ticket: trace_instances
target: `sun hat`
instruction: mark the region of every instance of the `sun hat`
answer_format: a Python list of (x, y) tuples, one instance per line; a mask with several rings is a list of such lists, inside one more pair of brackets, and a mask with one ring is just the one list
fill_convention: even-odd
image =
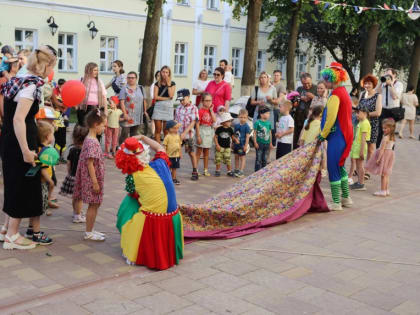
[(221, 116), (221, 123), (222, 123), (233, 120), (233, 119), (230, 113), (223, 113)]

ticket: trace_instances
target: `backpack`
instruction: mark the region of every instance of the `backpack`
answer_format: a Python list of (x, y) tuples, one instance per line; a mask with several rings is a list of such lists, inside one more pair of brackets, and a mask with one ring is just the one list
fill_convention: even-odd
[[(252, 98), (250, 97), (246, 105), (246, 109), (248, 112), (248, 116), (252, 118), (254, 117), (255, 110), (257, 106), (252, 105), (251, 102)], [(257, 100), (257, 96), (259, 87), (257, 86), (255, 86), (255, 101)]]

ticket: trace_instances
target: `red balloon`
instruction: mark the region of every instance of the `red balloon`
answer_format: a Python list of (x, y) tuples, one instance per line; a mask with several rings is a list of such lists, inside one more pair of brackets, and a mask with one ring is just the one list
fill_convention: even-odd
[(48, 78), (49, 82), (51, 82), (53, 80), (55, 72), (54, 74), (54, 70), (51, 70), (50, 75), (49, 73)]
[(81, 81), (77, 80), (69, 80), (63, 85), (61, 89), (61, 93), (63, 104), (67, 107), (73, 107), (79, 105), (84, 99), (86, 95), (86, 91), (85, 87)]

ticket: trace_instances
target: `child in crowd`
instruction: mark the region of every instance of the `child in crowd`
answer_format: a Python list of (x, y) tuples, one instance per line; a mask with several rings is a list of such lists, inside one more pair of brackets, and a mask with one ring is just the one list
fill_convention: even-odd
[(374, 193), (374, 196), (385, 197), (390, 195), (389, 185), (389, 181), (392, 170), (395, 157), (394, 149), (395, 139), (395, 133), (396, 125), (394, 120), (391, 118), (383, 120), (382, 124), (383, 132), (383, 137), (379, 148), (375, 151), (374, 155), (370, 158), (366, 165), (366, 169), (372, 174), (379, 175), (381, 176), (381, 190)]
[(364, 164), (364, 160), (367, 155), (367, 143), (370, 139), (371, 130), (371, 126), (369, 120), (367, 119), (368, 111), (367, 107), (363, 106), (359, 106), (357, 113), (358, 123), (356, 130), (356, 135), (352, 145), (351, 154), (351, 158), (355, 159), (358, 179), (359, 181), (350, 186), (351, 189), (356, 190), (366, 190), (364, 183), (364, 177), (365, 173)]
[(255, 135), (254, 140), (254, 146), (256, 150), (255, 171), (257, 171), (262, 168), (266, 166), (270, 150), (270, 149), (274, 148), (272, 144), (271, 122), (269, 121), (270, 115), (270, 109), (266, 106), (259, 106), (259, 112), (260, 118), (254, 124)]
[(227, 168), (227, 175), (233, 177), (234, 175), (231, 169), (231, 141), (235, 139), (234, 136), (234, 132), (231, 126), (233, 118), (230, 114), (225, 112), (221, 116), (221, 126), (216, 129), (214, 138), (215, 146), (215, 161), (216, 167), (215, 176), (219, 178), (221, 174), (220, 172), (222, 162)]
[(288, 100), (286, 100), (281, 103), (279, 108), (281, 116), (277, 124), (276, 129), (276, 133), (275, 135), (277, 139), (276, 159), (278, 159), (292, 151), (293, 136), (294, 128), (294, 121), (290, 113), (292, 107), (292, 103)]
[(216, 122), (214, 124), (214, 128), (216, 129), (221, 126), (222, 115), (225, 113), (226, 113), (226, 108), (223, 106), (219, 106), (216, 115)]
[[(20, 68), (16, 76), (18, 77), (22, 77), (27, 74), (28, 70), (27, 69), (27, 60), (31, 52), (29, 49), (21, 49), (18, 53), (18, 57)], [(65, 79), (60, 79), (63, 80)], [(59, 81), (60, 83), (60, 80)]]
[(194, 152), (194, 144), (195, 128), (199, 129), (198, 123), (199, 117), (198, 113), (198, 109), (190, 100), (190, 91), (187, 89), (180, 89), (177, 94), (177, 100), (180, 100), (181, 105), (177, 107), (175, 114), (175, 120), (180, 123), (179, 133), (181, 134), (181, 138), (185, 147), (185, 151), (190, 157), (193, 169), (192, 174), (191, 180), (198, 180), (197, 161), (196, 156)]
[(14, 50), (11, 46), (7, 45), (6, 45), (2, 47), (1, 52), (3, 56), (2, 57), (0, 65), (0, 77), (6, 77), (9, 81), (10, 77), (9, 73), (11, 60), (13, 58)]
[[(52, 212), (48, 213), (49, 203), (50, 198), (55, 185), (52, 179), (53, 171), (52, 166), (41, 164), (41, 188), (43, 207), (43, 212), (50, 216)], [(28, 228), (25, 235), (27, 238), (32, 239), (32, 241), (40, 245), (49, 245), (53, 243), (52, 239), (47, 236), (42, 232), (40, 230), (40, 223), (39, 217), (35, 218), (30, 218)], [(53, 126), (49, 123), (44, 121), (37, 121), (38, 133), (38, 140), (40, 144), (39, 148), (39, 152), (45, 147), (49, 147), (53, 143), (54, 139), (54, 130)]]
[(99, 241), (105, 241), (105, 234), (93, 230), (98, 210), (103, 200), (105, 167), (104, 160), (100, 144), (97, 137), (104, 133), (106, 122), (106, 116), (98, 109), (90, 112), (86, 117), (86, 123), (89, 130), (88, 134), (84, 141), (80, 155), (76, 175), (73, 196), (75, 208), (78, 209), (82, 207), (82, 203), (89, 204), (86, 215), (86, 231), (84, 235), (84, 240)]
[(249, 143), (250, 133), (251, 135), (251, 129), (247, 123), (248, 119), (248, 111), (245, 109), (241, 109), (239, 112), (239, 123), (234, 125), (234, 131), (236, 142), (233, 147), (234, 148), (235, 162), (235, 166), (234, 175), (237, 177), (244, 177), (244, 170), (246, 162), (246, 155)]
[(180, 185), (180, 183), (177, 179), (176, 172), (179, 167), (180, 169), (180, 159), (182, 156), (182, 152), (181, 148), (182, 142), (181, 137), (178, 132), (180, 125), (179, 123), (173, 120), (171, 120), (166, 122), (166, 126), (165, 127), (168, 132), (163, 141), (163, 145), (171, 163), (170, 167), (173, 183), (176, 185)]
[(196, 136), (197, 140), (197, 144), (196, 159), (198, 165), (202, 152), (204, 159), (204, 167), (203, 176), (210, 176), (208, 169), (209, 153), (211, 148), (213, 144), (214, 131), (213, 126), (216, 120), (216, 115), (214, 114), (211, 94), (207, 93), (203, 93), (201, 98), (202, 106), (199, 110), (199, 128), (197, 128), (197, 132)]
[(304, 129), (300, 143), (300, 146), (302, 146), (312, 142), (316, 140), (321, 131), (321, 119), (323, 110), (323, 106), (315, 106), (312, 110), (310, 117), (309, 115), (308, 121), (304, 128)]
[(115, 155), (117, 146), (118, 146), (118, 141), (120, 126), (121, 117), (123, 113), (121, 109), (116, 107), (118, 106), (120, 101), (118, 96), (112, 96), (109, 101), (110, 108), (108, 110), (107, 125), (105, 133), (105, 151), (104, 155), (106, 158), (113, 159)]
[(73, 195), (74, 186), (78, 163), (84, 140), (88, 133), (88, 129), (77, 124), (74, 128), (72, 136), (73, 140), (73, 145), (70, 149), (67, 159), (67, 174), (64, 180), (60, 190), (60, 195), (65, 196), (72, 198), (73, 211), (73, 223), (85, 223), (86, 219), (84, 215), (81, 210), (82, 204), (75, 201), (72, 197)]
[[(356, 133), (356, 128), (358, 123), (357, 114), (357, 110), (359, 102), (359, 98), (355, 96), (351, 96), (352, 106), (352, 121), (354, 138), (352, 139), (354, 140)], [(349, 180), (348, 178), (349, 185), (352, 185), (354, 183), (352, 177), (354, 174), (356, 167), (356, 160), (350, 157), (351, 161), (351, 165), (349, 175)]]
[(53, 89), (51, 97), (51, 101), (54, 108), (60, 121), (61, 122), (57, 125), (57, 129), (54, 134), (55, 142), (55, 149), (59, 152), (60, 156), (60, 163), (66, 163), (66, 161), (63, 157), (63, 154), (66, 149), (66, 135), (67, 131), (66, 118), (65, 113), (67, 110), (62, 101), (61, 94), (61, 87), (66, 81), (63, 79), (58, 79), (58, 86)]

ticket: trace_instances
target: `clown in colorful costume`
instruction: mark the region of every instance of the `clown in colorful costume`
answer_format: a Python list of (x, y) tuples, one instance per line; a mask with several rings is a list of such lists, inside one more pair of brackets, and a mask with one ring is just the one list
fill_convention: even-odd
[[(321, 141), (328, 140), (327, 157), (327, 164), (332, 195), (333, 204), (330, 206), (331, 210), (342, 210), (342, 206), (352, 206), (352, 201), (349, 194), (348, 176), (344, 166), (345, 161), (350, 152), (353, 140), (353, 128), (351, 119), (352, 109), (351, 100), (349, 95), (345, 88), (341, 85), (348, 77), (347, 73), (339, 63), (334, 62), (327, 68), (320, 72), (328, 89), (333, 89), (323, 113), (321, 124), (322, 131), (319, 137)], [(342, 193), (340, 200), (340, 188)]]
[[(156, 142), (146, 137), (139, 136), (126, 139), (116, 155), (116, 166), (121, 169), (123, 173), (127, 174), (126, 183), (126, 189), (129, 193), (122, 202), (117, 217), (117, 227), (121, 234), (121, 246), (123, 254), (129, 264), (143, 265), (153, 269), (164, 270), (178, 263), (183, 257), (183, 251), (184, 247), (182, 218), (178, 208), (175, 191), (168, 164), (169, 160), (162, 146)], [(157, 152), (153, 160), (149, 164), (148, 151), (148, 145)], [(139, 140), (145, 143), (144, 147)]]

